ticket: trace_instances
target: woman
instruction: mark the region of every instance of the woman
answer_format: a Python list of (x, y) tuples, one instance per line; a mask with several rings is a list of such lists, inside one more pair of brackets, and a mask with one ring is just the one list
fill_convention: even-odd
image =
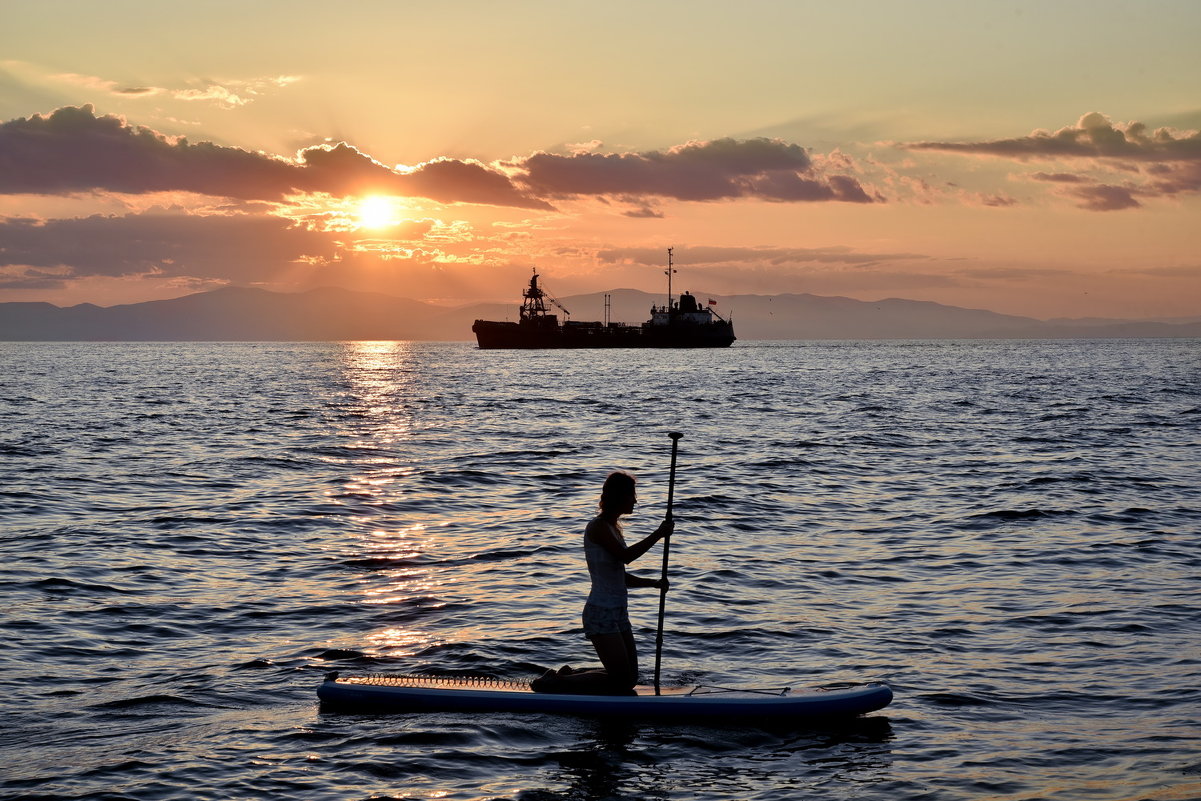
[(632, 512), (636, 501), (635, 479), (626, 472), (614, 472), (608, 476), (603, 486), (599, 504), (599, 514), (585, 527), (584, 550), (592, 585), (582, 616), (585, 635), (590, 638), (604, 669), (575, 671), (567, 666), (557, 671), (550, 670), (531, 684), (535, 690), (573, 692), (600, 692), (629, 693), (638, 681), (637, 654), (627, 610), (627, 588), (653, 588), (667, 590), (667, 579), (649, 579), (627, 574), (625, 566), (642, 556), (657, 542), (670, 534), (675, 526), (670, 519), (664, 520), (654, 532), (632, 546), (626, 546), (619, 518)]

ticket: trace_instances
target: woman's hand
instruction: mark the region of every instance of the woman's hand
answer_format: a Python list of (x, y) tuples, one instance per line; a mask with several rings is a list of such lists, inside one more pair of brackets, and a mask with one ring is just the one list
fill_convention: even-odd
[(658, 589), (664, 592), (668, 591), (669, 587), (669, 582), (667, 578), (662, 578), (657, 580), (653, 584), (654, 588)]
[(670, 518), (666, 518), (654, 532), (657, 539), (662, 539), (670, 535), (674, 530), (674, 520)]

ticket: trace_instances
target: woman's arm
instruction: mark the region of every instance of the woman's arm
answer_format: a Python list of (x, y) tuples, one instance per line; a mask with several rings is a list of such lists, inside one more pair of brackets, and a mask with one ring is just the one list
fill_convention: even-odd
[(625, 586), (628, 588), (646, 588), (667, 589), (668, 583), (666, 579), (653, 579), (645, 578), (626, 573), (625, 580)]
[(674, 524), (672, 520), (666, 518), (655, 531), (642, 540), (631, 546), (626, 546), (617, 536), (610, 525), (597, 518), (590, 523), (586, 531), (586, 535), (599, 544), (625, 564), (629, 564), (643, 555), (657, 542), (674, 531)]

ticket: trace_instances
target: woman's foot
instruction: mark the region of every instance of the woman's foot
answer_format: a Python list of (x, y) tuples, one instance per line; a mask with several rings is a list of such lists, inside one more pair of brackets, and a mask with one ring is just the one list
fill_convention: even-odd
[(573, 675), (578, 671), (568, 665), (564, 665), (557, 670), (553, 668), (546, 669), (544, 673), (530, 682), (531, 688), (537, 691), (546, 689), (550, 685), (554, 684), (559, 679)]
[(553, 668), (549, 668), (540, 676), (534, 679), (530, 683), (530, 687), (535, 691), (539, 691), (543, 689), (557, 678), (558, 674)]

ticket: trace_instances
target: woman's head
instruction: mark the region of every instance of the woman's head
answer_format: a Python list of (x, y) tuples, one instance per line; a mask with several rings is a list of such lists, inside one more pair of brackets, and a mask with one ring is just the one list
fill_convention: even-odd
[(599, 503), (601, 512), (613, 515), (626, 513), (631, 509), (636, 498), (636, 483), (634, 477), (628, 473), (616, 470), (608, 475), (603, 485)]

